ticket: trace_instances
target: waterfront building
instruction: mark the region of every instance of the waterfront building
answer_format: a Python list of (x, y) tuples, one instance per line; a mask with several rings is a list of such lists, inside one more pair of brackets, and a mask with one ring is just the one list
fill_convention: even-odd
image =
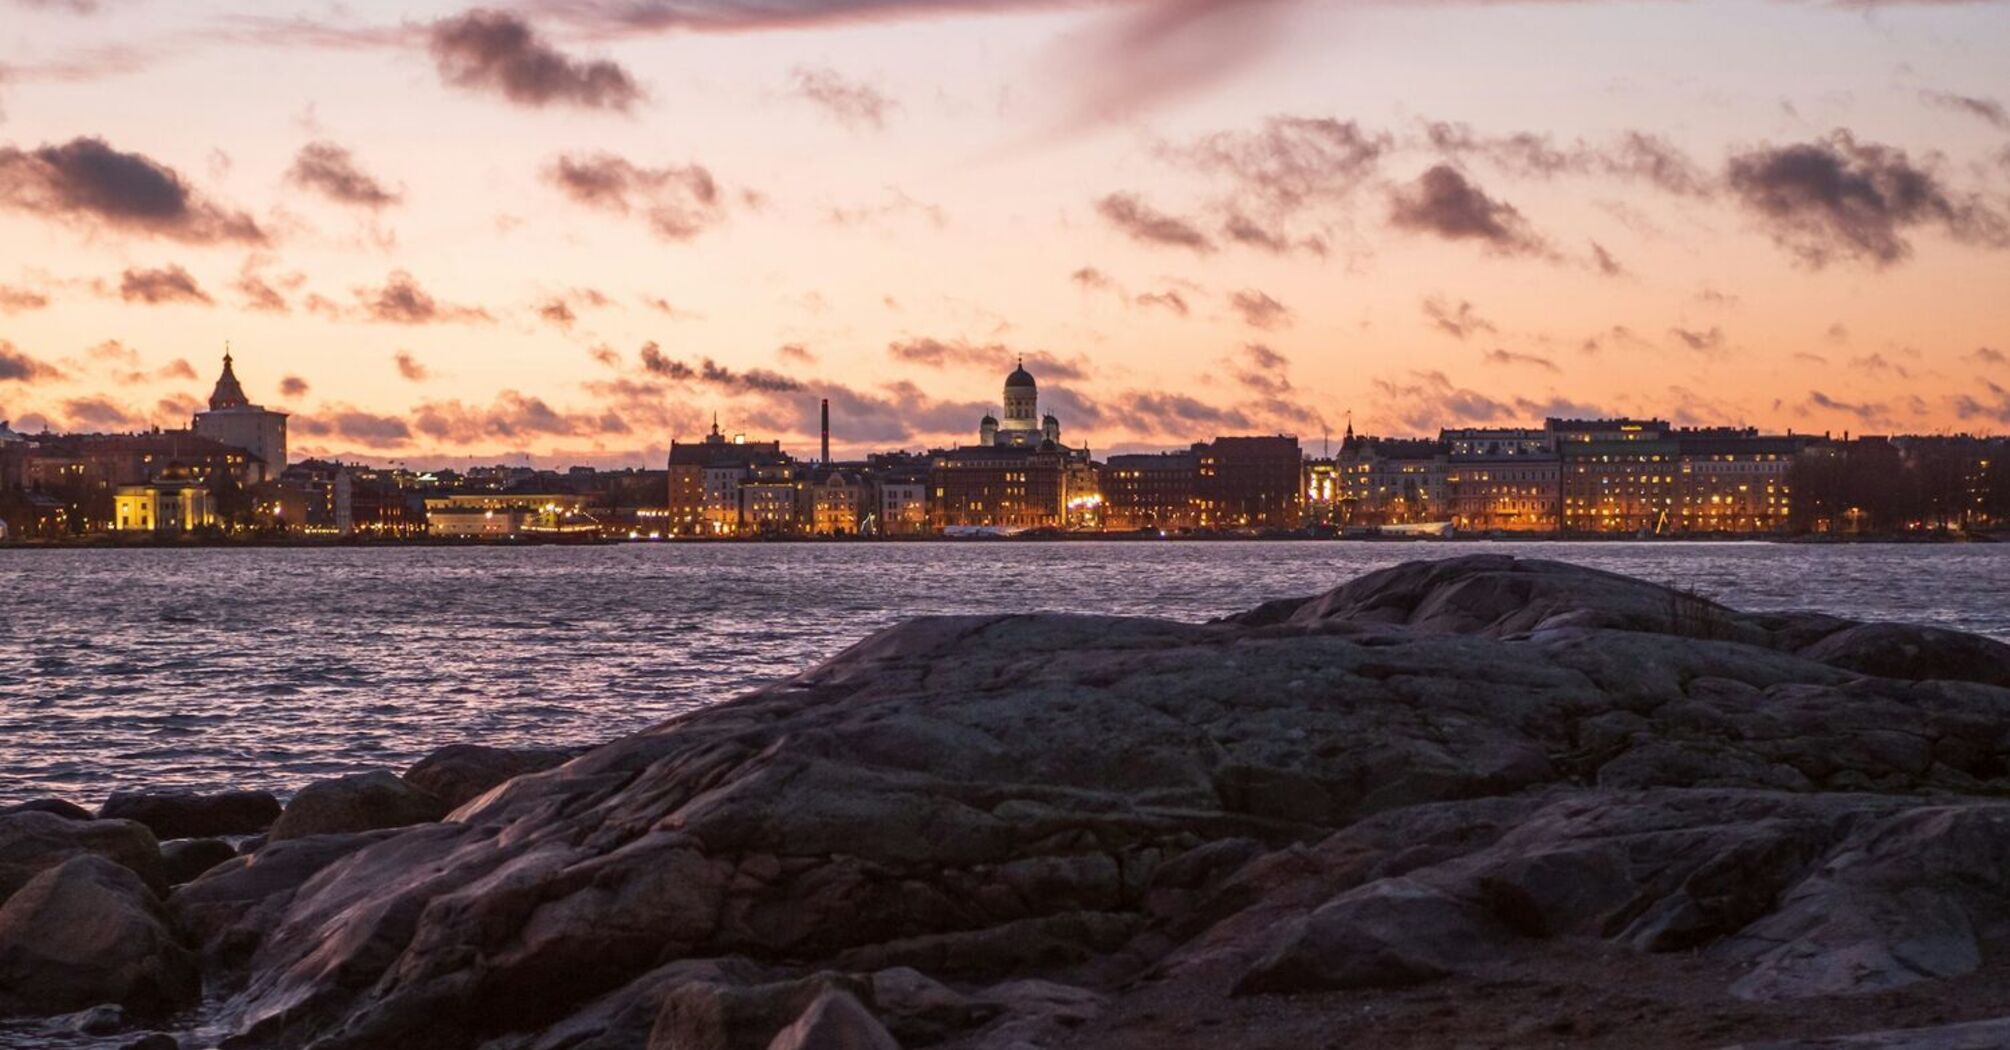
[(1810, 443), (1805, 437), (1761, 437), (1753, 430), (1735, 432), (1717, 430), (1677, 432), (1676, 439), (1680, 457), (1678, 502), (1672, 532), (1769, 533), (1786, 531), (1791, 525), (1791, 468)]
[(1069, 452), (1060, 448), (1000, 445), (956, 448), (935, 454), (932, 476), (932, 522), (937, 529), (954, 527), (1059, 528), (1065, 521), (1064, 480)]
[(1436, 440), (1353, 435), (1351, 425), (1337, 458), (1336, 470), (1347, 486), (1339, 524), (1365, 526), (1435, 522), (1447, 520), (1446, 492), (1447, 464), (1444, 446)]
[(1100, 513), (1101, 498), (1087, 448), (1071, 449), (1061, 444), (1061, 425), (1054, 415), (1038, 416), (1037, 383), (1021, 362), (1006, 378), (1003, 391), (1004, 419), (986, 415), (980, 423), (978, 444), (937, 452), (932, 456), (930, 514), (934, 527), (1062, 528)]
[(1298, 528), (1302, 523), (1301, 479), (1303, 459), (1296, 436), (1221, 436), (1208, 443), (1196, 443), (1192, 448), (1196, 461), (1196, 508), (1199, 525), (1213, 528)]
[(592, 512), (590, 496), (560, 492), (471, 492), (428, 497), (423, 500), (430, 535), (450, 537), (493, 537), (532, 534), (549, 535), (588, 534), (600, 531), (600, 526)]
[(813, 510), (808, 483), (793, 460), (756, 462), (737, 482), (734, 491), (736, 506), (735, 523), (723, 533), (756, 536), (780, 536), (798, 533), (811, 523)]
[(673, 441), (668, 461), (667, 484), (669, 532), (674, 535), (733, 535), (740, 531), (743, 525), (741, 485), (758, 468), (771, 468), (792, 462), (781, 449), (779, 441), (748, 442), (743, 434), (727, 439), (714, 419), (711, 432), (697, 443)]
[(1444, 512), (1459, 531), (1547, 532), (1556, 530), (1560, 479), (1560, 461), (1547, 428), (1464, 428), (1441, 430), (1439, 441), (1445, 452)]
[(209, 399), (209, 411), (195, 413), (192, 426), (195, 433), (243, 450), (255, 457), (252, 482), (277, 479), (287, 466), (287, 414), (267, 409), (250, 402), (234, 372), (232, 355), (226, 350), (222, 371)]
[(1198, 524), (1196, 493), (1198, 456), (1192, 449), (1175, 452), (1110, 455), (1101, 474), (1106, 527), (1122, 531), (1153, 529), (1172, 531), (1190, 529)]
[(118, 486), (114, 496), (113, 525), (117, 531), (162, 534), (188, 533), (215, 526), (217, 521), (213, 496), (203, 484), (179, 472), (167, 472), (157, 479), (143, 484)]
[(1551, 419), (1547, 425), (1555, 441), (1560, 460), (1559, 525), (1563, 532), (1665, 533), (1680, 525), (1676, 513), (1681, 493), (1680, 448), (1664, 421), (1623, 419), (1586, 421)]
[(842, 470), (827, 470), (809, 487), (808, 494), (812, 506), (810, 520), (811, 530), (818, 535), (855, 535), (860, 532), (861, 508), (866, 496), (866, 486), (856, 473)]

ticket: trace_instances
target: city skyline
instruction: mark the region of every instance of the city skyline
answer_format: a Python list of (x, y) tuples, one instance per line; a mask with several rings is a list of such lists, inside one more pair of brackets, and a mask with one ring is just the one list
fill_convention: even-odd
[(1439, 427), (1530, 424), (1549, 416), (1629, 416), (1807, 432), (2001, 432), (2010, 428), (2010, 336), (1996, 298), (2010, 269), (2010, 95), (1991, 59), (2010, 47), (2000, 5), (1594, 4), (789, 4), (789, 17), (758, 17), (743, 3), (411, 5), (395, 20), (321, 7), (0, 0), (13, 31), (0, 77), (0, 297), (0, 415), (26, 431), (183, 427), (208, 392), (227, 339), (252, 400), (291, 413), (295, 458), (660, 466), (672, 440), (696, 440), (718, 411), (728, 430), (813, 447), (818, 401), (832, 400), (837, 456), (964, 443), (1020, 354), (1077, 443), (1105, 452), (1166, 448), (1213, 433), (1342, 433), (1428, 434)]

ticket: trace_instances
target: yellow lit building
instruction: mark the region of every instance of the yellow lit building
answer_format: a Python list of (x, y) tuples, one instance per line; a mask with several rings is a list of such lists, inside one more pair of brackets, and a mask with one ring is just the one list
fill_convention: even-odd
[(152, 483), (119, 487), (114, 494), (114, 527), (121, 532), (186, 533), (217, 524), (212, 495), (205, 487), (187, 481), (163, 479)]

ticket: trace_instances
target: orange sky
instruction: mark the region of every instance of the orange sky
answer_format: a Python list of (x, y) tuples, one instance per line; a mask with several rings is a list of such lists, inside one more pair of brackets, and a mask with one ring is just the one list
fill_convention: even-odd
[(114, 0), (0, 0), (0, 415), (24, 430), (180, 426), (210, 386), (226, 339), (252, 398), (293, 413), (293, 452), (419, 464), (460, 459), (655, 465), (672, 437), (695, 438), (716, 412), (727, 427), (812, 450), (817, 399), (831, 397), (839, 453), (966, 441), (1022, 353), (1069, 440), (1105, 452), (1253, 432), (1399, 432), (1600, 411), (1805, 430), (2010, 431), (2010, 22), (2003, 3), (1321, 3), (1305, 0), (1031, 3), (924, 0), (685, 1), (540, 0), (478, 12), (440, 3), (344, 15), (342, 6)]

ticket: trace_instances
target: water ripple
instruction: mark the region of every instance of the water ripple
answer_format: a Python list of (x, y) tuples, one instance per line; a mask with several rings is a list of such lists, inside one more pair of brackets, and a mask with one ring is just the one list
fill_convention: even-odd
[(1365, 571), (1409, 558), (1481, 551), (1560, 557), (1695, 589), (1744, 608), (1813, 608), (1861, 617), (1921, 621), (2010, 638), (2010, 547), (1633, 543), (1457, 544), (1261, 543), (645, 545), (586, 548), (263, 549), (0, 551), (0, 802), (49, 792), (94, 805), (112, 790), (141, 786), (293, 788), (314, 777), (402, 765), (442, 744), (467, 741), (536, 746), (598, 742), (801, 669), (877, 628), (912, 615), (1048, 609), (1204, 619), (1278, 596), (1312, 594)]

